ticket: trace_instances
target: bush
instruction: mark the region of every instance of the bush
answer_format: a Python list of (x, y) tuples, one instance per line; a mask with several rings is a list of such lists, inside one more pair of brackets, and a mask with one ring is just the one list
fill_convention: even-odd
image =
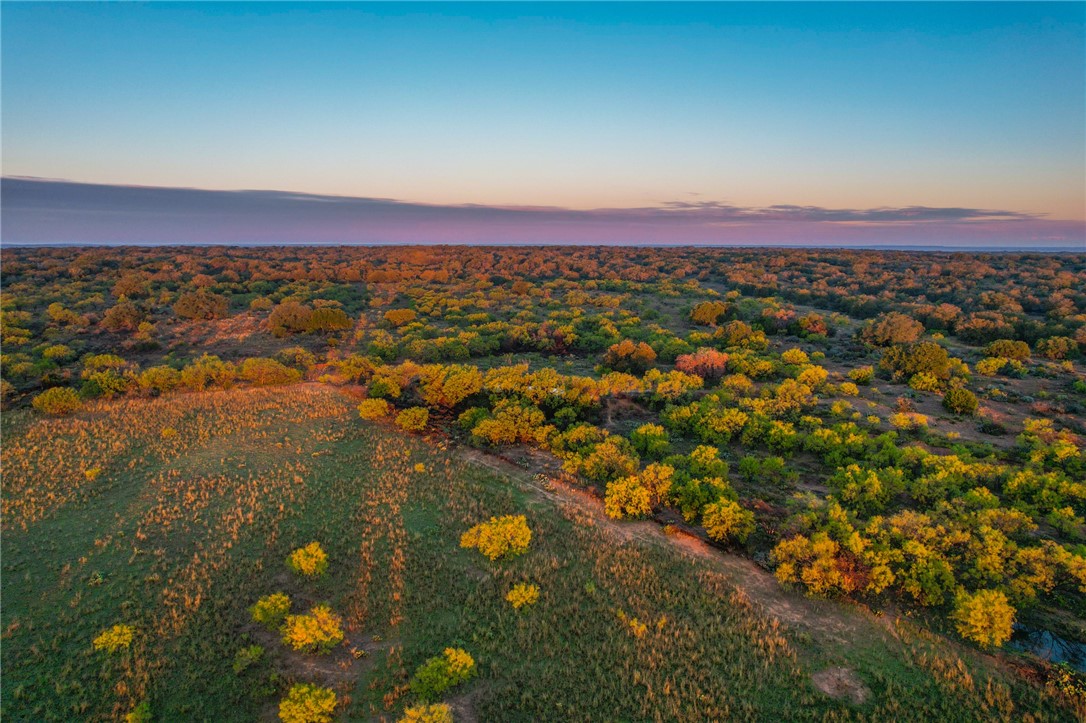
[(864, 366), (853, 369), (848, 372), (848, 378), (857, 384), (866, 385), (870, 383), (874, 377), (874, 369), (870, 366)]
[(656, 352), (647, 344), (626, 339), (609, 347), (602, 360), (602, 364), (609, 369), (617, 371), (630, 372), (643, 372), (651, 366), (656, 358)]
[(1025, 342), (1006, 339), (1001, 339), (992, 342), (986, 346), (984, 352), (987, 357), (992, 357), (1018, 360), (1023, 361), (1029, 358), (1031, 353), (1029, 345)]
[(287, 697), (282, 700), (279, 707), (279, 719), (285, 723), (331, 723), (338, 698), (333, 690), (308, 683), (300, 683), (292, 686)]
[(220, 295), (208, 292), (204, 289), (194, 292), (188, 292), (181, 295), (173, 307), (175, 314), (180, 317), (192, 320), (206, 320), (222, 318), (227, 315), (229, 305), (227, 299)]
[(742, 544), (755, 529), (755, 521), (753, 513), (743, 508), (737, 503), (733, 501), (721, 499), (706, 506), (703, 511), (703, 524), (707, 533), (712, 539), (722, 542), (734, 539)]
[(877, 346), (890, 346), (900, 344), (910, 344), (917, 341), (924, 332), (924, 326), (918, 321), (904, 314), (896, 312), (890, 312), (881, 315), (866, 324), (859, 332), (860, 338), (870, 344)]
[(387, 418), (390, 414), (392, 409), (390, 404), (383, 399), (364, 399), (358, 406), (359, 416), (365, 420), (372, 421)]
[(791, 365), (797, 365), (806, 364), (810, 361), (808, 356), (803, 350), (796, 348), (789, 349), (781, 353), (781, 360), (785, 363)]
[(384, 315), (384, 321), (393, 327), (399, 327), (413, 321), (417, 318), (416, 311), (409, 309), (398, 309), (387, 311)]
[(303, 547), (293, 551), (287, 558), (287, 565), (293, 572), (309, 577), (321, 576), (327, 570), (328, 562), (327, 555), (319, 543), (314, 541)]
[(235, 656), (233, 667), (235, 674), (239, 675), (253, 665), (259, 662), (263, 658), (265, 651), (263, 647), (259, 645), (251, 645), (238, 650)]
[(307, 614), (286, 616), (282, 630), (282, 641), (296, 651), (326, 653), (344, 640), (344, 634), (341, 627), (341, 618), (326, 605), (315, 605)]
[(429, 659), (418, 668), (410, 683), (410, 690), (424, 701), (434, 700), (447, 690), (472, 678), (476, 673), (474, 660), (468, 652), (462, 649), (446, 648), (443, 654)]
[(117, 624), (99, 634), (93, 641), (93, 646), (95, 650), (103, 650), (111, 654), (121, 651), (129, 648), (134, 638), (135, 631), (133, 627), (125, 624)]
[(153, 716), (151, 709), (150, 702), (146, 700), (139, 703), (133, 710), (126, 714), (124, 719), (125, 723), (151, 723)]
[(268, 386), (288, 384), (301, 380), (301, 374), (298, 370), (290, 368), (273, 359), (258, 357), (245, 359), (241, 367), (240, 374), (242, 378), (255, 386)]
[(614, 519), (620, 519), (628, 517), (644, 517), (651, 513), (652, 509), (650, 491), (637, 476), (629, 476), (608, 483), (606, 487), (605, 500), (605, 510), (607, 515)]
[(259, 599), (250, 609), (251, 616), (254, 621), (272, 630), (279, 628), (290, 610), (291, 604), (290, 598), (285, 593), (275, 593)]
[(958, 598), (952, 617), (955, 621), (959, 634), (983, 647), (999, 647), (1010, 639), (1016, 612), (1004, 593), (997, 590), (982, 590), (972, 594), (963, 592)]
[(477, 524), (462, 535), (460, 543), (461, 548), (475, 548), (492, 560), (516, 556), (526, 552), (531, 538), (531, 532), (524, 515), (508, 515), (500, 517), (492, 517), (489, 522)]
[(630, 440), (635, 450), (643, 457), (657, 460), (667, 453), (670, 445), (668, 432), (662, 426), (655, 424), (644, 424), (631, 433)]
[(539, 594), (539, 587), (533, 584), (519, 583), (512, 588), (506, 596), (506, 600), (516, 609), (533, 604), (538, 600)]
[(82, 402), (77, 392), (69, 387), (53, 387), (34, 397), (32, 404), (34, 408), (46, 414), (57, 416), (66, 415), (77, 411), (82, 407)]
[(424, 407), (410, 407), (400, 412), (396, 417), (395, 422), (402, 430), (410, 432), (421, 432), (425, 429), (428, 422), (429, 414), (428, 410)]
[(948, 410), (954, 413), (959, 414), (972, 415), (976, 410), (978, 405), (978, 401), (975, 395), (970, 391), (964, 388), (959, 387), (950, 389), (943, 398), (942, 405)]
[(437, 704), (423, 704), (411, 707), (405, 709), (404, 716), (400, 719), (398, 723), (453, 723), (453, 716), (449, 704), (439, 703)]

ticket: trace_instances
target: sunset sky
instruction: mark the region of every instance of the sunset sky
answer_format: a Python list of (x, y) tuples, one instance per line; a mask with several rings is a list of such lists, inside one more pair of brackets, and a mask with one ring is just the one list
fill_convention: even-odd
[(1086, 3), (525, 4), (21, 4), (2, 4), (3, 242), (425, 242), (782, 243), (1082, 247), (1086, 237)]

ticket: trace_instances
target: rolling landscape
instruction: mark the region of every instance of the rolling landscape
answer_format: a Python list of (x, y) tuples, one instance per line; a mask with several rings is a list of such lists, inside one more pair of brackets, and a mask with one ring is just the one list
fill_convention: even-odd
[(7, 721), (224, 721), (470, 723), (476, 721), (1086, 721), (1086, 20), (1083, 3), (404, 3), (4, 3), (0, 298), (0, 715)]

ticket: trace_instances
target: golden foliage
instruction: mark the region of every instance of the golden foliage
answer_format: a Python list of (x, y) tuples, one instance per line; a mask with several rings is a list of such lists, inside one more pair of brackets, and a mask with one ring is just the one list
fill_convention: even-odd
[(508, 515), (500, 517), (492, 517), (489, 522), (477, 524), (462, 535), (460, 543), (461, 548), (476, 548), (491, 560), (519, 555), (527, 551), (531, 536), (531, 532), (524, 515)]
[(344, 634), (341, 627), (341, 618), (326, 605), (316, 605), (306, 615), (287, 615), (282, 630), (283, 641), (293, 649), (306, 652), (326, 652), (344, 640)]
[(519, 609), (525, 606), (534, 604), (538, 600), (539, 594), (539, 588), (537, 585), (525, 583), (518, 583), (509, 592), (506, 596), (506, 600), (512, 605), (514, 609)]
[(279, 719), (285, 723), (331, 723), (337, 700), (337, 696), (333, 690), (308, 683), (300, 683), (292, 686), (286, 698), (281, 701), (279, 708)]
[(325, 573), (328, 566), (328, 560), (327, 555), (319, 543), (314, 541), (304, 547), (294, 550), (287, 558), (288, 567), (295, 573), (309, 577), (315, 577)]
[(99, 634), (93, 641), (93, 646), (95, 650), (103, 650), (111, 654), (119, 651), (128, 649), (134, 639), (135, 629), (131, 626), (124, 624), (117, 624)]

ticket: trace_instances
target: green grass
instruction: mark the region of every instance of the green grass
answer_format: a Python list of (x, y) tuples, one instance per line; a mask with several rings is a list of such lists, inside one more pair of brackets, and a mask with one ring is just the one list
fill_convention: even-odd
[[(694, 559), (658, 535), (624, 535), (588, 508), (546, 497), (522, 482), (465, 460), (459, 452), (359, 421), (349, 399), (328, 388), (298, 387), (280, 390), (251, 390), (104, 405), (75, 420), (47, 421), (22, 413), (5, 415), (3, 577), (2, 714), (11, 721), (116, 720), (146, 699), (158, 720), (248, 721), (271, 715), (291, 682), (316, 682), (336, 688), (346, 720), (395, 719), (412, 698), (405, 686), (416, 667), (448, 646), (465, 647), (476, 659), (480, 677), (448, 694), (457, 711), (469, 710), (480, 720), (981, 720), (1034, 714), (1040, 720), (1070, 719), (1070, 714), (982, 658), (906, 623), (889, 630), (854, 609), (818, 602), (810, 608), (841, 622), (845, 638), (813, 626), (779, 624), (735, 590), (738, 580), (710, 559)], [(277, 638), (250, 622), (247, 608), (259, 597), (279, 590), (291, 594), (296, 612), (325, 601), (346, 618), (348, 644), (325, 657), (289, 653)], [(475, 551), (459, 548), (459, 535), (474, 523), (509, 512), (526, 515), (534, 535), (527, 555), (494, 564)], [(810, 673), (835, 665), (850, 667), (871, 692), (864, 705), (825, 696), (811, 684)], [(329, 552), (329, 573), (315, 582), (294, 578), (283, 562), (291, 550), (316, 539)], [(112, 658), (91, 648), (96, 634), (120, 621), (137, 627), (132, 650)], [(519, 581), (540, 585), (540, 601), (518, 612), (504, 601), (506, 592)], [(20, 497), (49, 486), (78, 485), (78, 494), (62, 494), (27, 511)], [(232, 670), (235, 652), (255, 642), (266, 647), (265, 657), (239, 675)], [(941, 659), (961, 661), (972, 682), (945, 673)], [(102, 462), (99, 480), (78, 479), (77, 472)], [(619, 614), (649, 625), (639, 638)], [(166, 426), (179, 430), (176, 438), (161, 437)], [(46, 461), (66, 458), (50, 472)], [(29, 462), (10, 465), (17, 453)]]

